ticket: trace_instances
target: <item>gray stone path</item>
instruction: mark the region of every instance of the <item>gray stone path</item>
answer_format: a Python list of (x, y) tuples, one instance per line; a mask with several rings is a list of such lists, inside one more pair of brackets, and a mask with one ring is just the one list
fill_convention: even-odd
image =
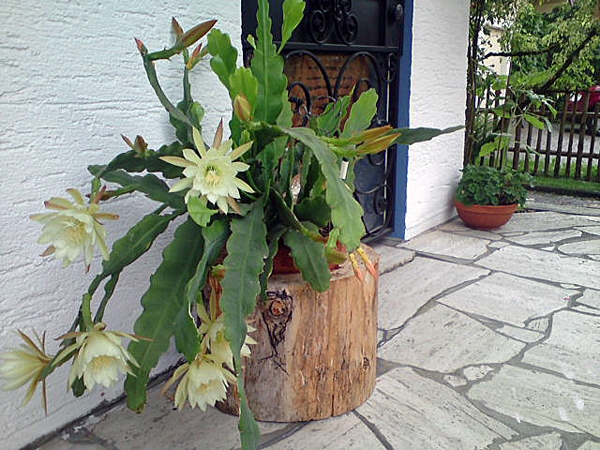
[[(261, 424), (263, 449), (276, 450), (391, 450), (600, 450), (600, 233), (600, 209), (580, 206), (574, 211), (561, 204), (560, 212), (540, 210), (553, 208), (536, 204), (537, 211), (518, 214), (505, 227), (489, 232), (471, 230), (456, 220), (407, 242), (388, 240), (377, 246), (382, 262), (379, 295), (379, 353), (377, 386), (369, 401), (352, 412), (322, 421), (294, 424)], [(142, 415), (134, 415), (120, 405), (63, 431), (40, 448), (44, 450), (238, 449), (236, 420), (215, 410), (173, 412), (170, 402), (152, 389), (149, 409)]]

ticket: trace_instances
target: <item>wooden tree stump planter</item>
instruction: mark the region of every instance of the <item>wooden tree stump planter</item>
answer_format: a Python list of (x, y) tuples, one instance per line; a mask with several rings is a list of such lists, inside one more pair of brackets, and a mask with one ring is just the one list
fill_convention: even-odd
[[(267, 301), (260, 305), (251, 318), (251, 323), (257, 330), (251, 334), (258, 344), (251, 346), (252, 356), (245, 359), (245, 387), (249, 405), (258, 421), (291, 422), (322, 419), (342, 414), (359, 406), (367, 400), (374, 389), (376, 373), (377, 310), (377, 280), (363, 268), (364, 283), (355, 276), (350, 263), (346, 263), (332, 272), (331, 287), (327, 292), (317, 293), (297, 274), (277, 274), (272, 276), (269, 282)], [(231, 392), (226, 401), (218, 405), (222, 411), (235, 414), (239, 411), (239, 401), (235, 392)], [(366, 253), (378, 268), (378, 256), (372, 249), (365, 247)]]

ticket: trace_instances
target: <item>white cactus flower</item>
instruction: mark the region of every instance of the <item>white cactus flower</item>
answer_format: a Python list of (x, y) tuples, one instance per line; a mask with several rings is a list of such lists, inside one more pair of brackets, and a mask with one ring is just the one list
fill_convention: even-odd
[(198, 407), (204, 412), (207, 406), (214, 406), (215, 403), (226, 398), (227, 387), (229, 383), (235, 381), (235, 376), (220, 363), (213, 361), (207, 354), (199, 354), (193, 362), (184, 364), (177, 369), (171, 378), (165, 385), (161, 392), (165, 393), (178, 379), (181, 379), (175, 393), (175, 406), (179, 409), (183, 409), (187, 400), (192, 408)]
[[(30, 383), (23, 405), (29, 402), (33, 395), (39, 382), (44, 382), (41, 376), (42, 372), (53, 358), (45, 353), (44, 344), (44, 337), (41, 338), (37, 337), (39, 344), (37, 344), (26, 334), (19, 330), (18, 333), (24, 342), (17, 348), (6, 352), (0, 353), (0, 377), (7, 382), (3, 386), (3, 390), (13, 390), (19, 388), (27, 383)], [(44, 388), (42, 398), (42, 404), (46, 410), (46, 397)]]
[(63, 261), (65, 267), (71, 263), (83, 252), (86, 267), (89, 268), (93, 257), (95, 245), (98, 247), (104, 259), (108, 259), (109, 255), (105, 240), (106, 232), (100, 221), (102, 219), (114, 220), (119, 218), (116, 214), (102, 213), (96, 199), (92, 200), (89, 205), (85, 203), (83, 195), (77, 189), (70, 189), (66, 191), (75, 199), (74, 203), (65, 198), (55, 197), (45, 202), (46, 208), (56, 210), (56, 212), (30, 215), (30, 218), (43, 224), (42, 234), (37, 242), (43, 244), (50, 244), (41, 256), (48, 256), (52, 254), (57, 258)]
[(200, 155), (191, 149), (183, 149), (184, 158), (168, 156), (161, 157), (162, 160), (179, 167), (184, 167), (183, 174), (185, 178), (176, 183), (171, 187), (170, 191), (175, 192), (190, 188), (185, 197), (186, 203), (191, 196), (205, 197), (227, 215), (229, 206), (237, 210), (236, 199), (240, 199), (240, 190), (250, 193), (255, 191), (244, 181), (236, 177), (238, 173), (248, 170), (249, 166), (241, 161), (234, 161), (252, 147), (252, 142), (244, 144), (231, 151), (232, 140), (228, 140), (222, 143), (223, 125), (221, 121), (212, 146), (206, 151), (203, 139), (198, 130), (193, 128), (194, 143)]
[(57, 363), (72, 355), (75, 350), (73, 365), (69, 374), (68, 385), (72, 386), (76, 379), (82, 378), (87, 389), (91, 390), (97, 383), (109, 388), (125, 373), (133, 374), (130, 366), (139, 366), (134, 357), (122, 346), (122, 337), (137, 341), (139, 337), (123, 332), (105, 331), (105, 324), (97, 323), (92, 331), (86, 332), (74, 332), (61, 336), (61, 339), (75, 338), (76, 342), (63, 350), (57, 359)]

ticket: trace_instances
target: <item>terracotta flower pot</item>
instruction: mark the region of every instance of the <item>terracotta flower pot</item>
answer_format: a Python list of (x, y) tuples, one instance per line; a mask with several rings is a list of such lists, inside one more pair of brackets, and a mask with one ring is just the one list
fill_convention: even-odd
[[(290, 248), (285, 245), (281, 244), (279, 247), (278, 251), (275, 255), (273, 261), (273, 274), (283, 274), (300, 273), (300, 270), (296, 266), (292, 257)], [(330, 270), (336, 270), (341, 266), (338, 264), (329, 264)], [(338, 242), (337, 249), (341, 251), (345, 251), (345, 247)]]
[(518, 204), (500, 205), (475, 205), (467, 206), (455, 199), (454, 204), (457, 210), (459, 217), (470, 227), (477, 229), (481, 229), (485, 230), (497, 228), (507, 223), (517, 209)]

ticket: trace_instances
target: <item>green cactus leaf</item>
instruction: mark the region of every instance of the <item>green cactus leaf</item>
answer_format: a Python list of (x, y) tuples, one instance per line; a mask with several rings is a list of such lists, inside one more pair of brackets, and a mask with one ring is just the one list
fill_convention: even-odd
[(287, 77), (283, 74), (284, 63), (283, 59), (277, 52), (271, 32), (272, 21), (269, 15), (268, 0), (259, 0), (259, 6), (257, 16), (258, 21), (256, 47), (250, 68), (258, 81), (258, 94), (255, 112), (255, 120), (275, 124), (282, 110), (283, 105), (282, 96), (287, 91)]
[(145, 341), (131, 342), (128, 348), (140, 366), (134, 370), (134, 375), (129, 375), (125, 382), (125, 390), (127, 394), (127, 404), (129, 408), (138, 411), (142, 410), (146, 401), (146, 390), (150, 372), (156, 365), (161, 355), (168, 349), (176, 318), (180, 314), (184, 299), (185, 286), (195, 273), (200, 258), (202, 254), (203, 240), (200, 228), (189, 218), (178, 227), (171, 242), (165, 249), (163, 253), (163, 261), (150, 279), (150, 287), (142, 297), (141, 302), (143, 309), (134, 326), (135, 334), (151, 339), (151, 341)]
[(330, 274), (328, 265), (325, 254), (325, 247), (324, 243), (316, 242), (299, 232), (294, 230), (290, 230), (285, 234), (284, 239), (285, 244), (290, 247), (292, 256), (295, 264), (301, 272), (303, 279), (309, 283), (314, 290), (321, 292), (326, 291), (330, 286)]

